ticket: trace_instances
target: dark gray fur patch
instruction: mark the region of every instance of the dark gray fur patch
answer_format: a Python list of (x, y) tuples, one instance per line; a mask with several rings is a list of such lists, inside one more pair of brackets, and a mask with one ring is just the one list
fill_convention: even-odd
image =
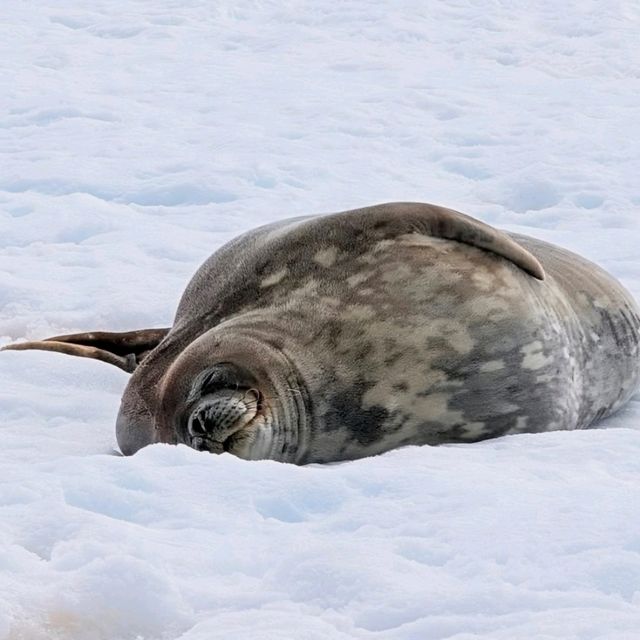
[(391, 414), (382, 406), (374, 406), (363, 410), (362, 398), (368, 387), (362, 383), (358, 383), (346, 390), (330, 394), (331, 401), (329, 407), (323, 418), (323, 426), (325, 430), (332, 431), (347, 429), (351, 439), (364, 446), (368, 446), (383, 437), (385, 432), (385, 426)]

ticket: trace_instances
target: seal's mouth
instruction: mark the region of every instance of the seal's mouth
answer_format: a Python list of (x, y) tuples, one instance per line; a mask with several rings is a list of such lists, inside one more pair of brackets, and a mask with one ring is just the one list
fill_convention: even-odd
[(200, 451), (208, 451), (212, 453), (235, 452), (250, 440), (263, 410), (261, 393), (255, 389), (222, 389), (202, 396), (199, 400), (188, 418), (188, 444), (193, 448)]

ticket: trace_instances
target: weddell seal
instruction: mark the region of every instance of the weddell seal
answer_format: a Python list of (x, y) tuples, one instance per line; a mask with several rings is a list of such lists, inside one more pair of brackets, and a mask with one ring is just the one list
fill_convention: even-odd
[(427, 204), (393, 203), (328, 215), (285, 220), (250, 231), (217, 250), (197, 272), (182, 295), (172, 328), (116, 333), (96, 332), (7, 345), (9, 349), (46, 349), (104, 360), (132, 372), (117, 419), (117, 440), (124, 455), (152, 443), (184, 443), (201, 451), (229, 452), (246, 459), (271, 459), (299, 464), (358, 459), (402, 446), (476, 441), (508, 434), (585, 428), (621, 407), (635, 391), (640, 379), (640, 313), (630, 294), (605, 271), (570, 251), (522, 235), (503, 232), (455, 211)]

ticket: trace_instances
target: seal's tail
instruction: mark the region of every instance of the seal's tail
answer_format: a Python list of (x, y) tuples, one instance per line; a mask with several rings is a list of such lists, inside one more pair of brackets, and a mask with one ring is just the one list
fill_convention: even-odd
[(44, 350), (100, 360), (116, 366), (131, 374), (149, 352), (154, 349), (169, 332), (170, 328), (158, 328), (131, 331), (127, 332), (91, 332), (56, 336), (38, 341), (19, 342), (3, 346), (0, 350)]

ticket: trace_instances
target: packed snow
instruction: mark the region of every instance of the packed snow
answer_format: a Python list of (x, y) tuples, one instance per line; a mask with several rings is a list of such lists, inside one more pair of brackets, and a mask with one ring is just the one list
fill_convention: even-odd
[[(212, 251), (237, 234), (266, 221), (396, 200), (429, 201), (462, 210), (491, 224), (562, 244), (612, 271), (640, 300), (640, 41), (640, 6), (637, 1), (501, 2), (256, 1), (34, 0), (3, 3), (0, 27), (0, 342), (94, 329), (122, 330), (170, 324), (180, 293), (196, 268)], [(102, 363), (38, 352), (2, 352), (0, 361), (0, 638), (8, 640), (345, 640), (349, 639), (420, 640), (637, 640), (640, 636), (640, 395), (600, 429), (507, 437), (472, 445), (403, 448), (383, 456), (335, 465), (298, 467), (270, 462), (248, 462), (166, 445), (148, 447), (129, 459), (115, 455), (114, 421), (127, 375)]]

